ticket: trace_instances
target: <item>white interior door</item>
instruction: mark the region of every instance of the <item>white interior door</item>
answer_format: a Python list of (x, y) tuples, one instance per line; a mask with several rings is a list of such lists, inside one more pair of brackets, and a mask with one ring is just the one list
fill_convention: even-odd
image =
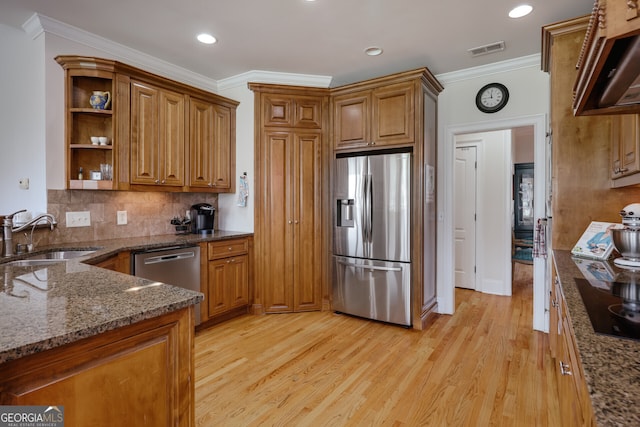
[(476, 289), (476, 225), (477, 171), (477, 150), (475, 146), (456, 147), (455, 164), (455, 204), (454, 209), (455, 271), (455, 286), (461, 288)]

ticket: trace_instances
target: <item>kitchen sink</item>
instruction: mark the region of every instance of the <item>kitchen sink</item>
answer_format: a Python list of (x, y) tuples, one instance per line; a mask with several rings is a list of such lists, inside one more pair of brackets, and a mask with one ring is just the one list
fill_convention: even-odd
[(85, 256), (96, 252), (96, 250), (59, 250), (50, 252), (35, 254), (28, 257), (27, 261), (32, 260), (67, 260)]
[(64, 261), (89, 255), (97, 251), (92, 249), (90, 250), (58, 250), (49, 252), (34, 254), (25, 259), (8, 262), (4, 265), (23, 267), (30, 266), (37, 266), (48, 265)]

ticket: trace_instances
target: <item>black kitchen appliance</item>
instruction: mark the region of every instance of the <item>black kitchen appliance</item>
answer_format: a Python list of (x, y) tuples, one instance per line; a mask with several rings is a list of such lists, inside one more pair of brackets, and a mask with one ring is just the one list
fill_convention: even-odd
[(640, 272), (623, 272), (615, 277), (606, 287), (598, 286), (583, 278), (575, 278), (575, 282), (594, 330), (597, 333), (635, 340), (640, 340), (640, 301), (638, 301), (638, 290), (640, 290), (638, 280), (640, 276)]
[(190, 211), (191, 221), (191, 230), (193, 234), (212, 234), (214, 230), (215, 207), (207, 203), (200, 203), (192, 206)]

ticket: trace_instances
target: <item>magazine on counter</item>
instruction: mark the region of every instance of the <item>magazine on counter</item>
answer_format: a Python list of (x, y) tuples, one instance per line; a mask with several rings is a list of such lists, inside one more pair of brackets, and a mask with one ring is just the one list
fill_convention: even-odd
[(604, 260), (608, 259), (614, 248), (610, 231), (613, 228), (622, 228), (625, 226), (620, 223), (613, 223), (592, 221), (570, 253), (576, 256)]

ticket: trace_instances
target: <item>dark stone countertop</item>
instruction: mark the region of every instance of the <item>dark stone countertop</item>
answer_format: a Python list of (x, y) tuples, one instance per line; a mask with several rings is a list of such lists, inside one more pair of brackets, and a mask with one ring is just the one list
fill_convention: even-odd
[[(568, 314), (574, 333), (577, 347), (595, 415), (597, 426), (621, 426), (640, 425), (640, 341), (595, 333), (575, 280), (585, 278), (583, 274), (572, 257), (570, 251), (562, 251), (554, 250), (553, 255), (556, 268), (568, 309)], [(614, 273), (621, 271), (611, 262), (607, 262)]]
[(46, 350), (187, 307), (204, 300), (201, 293), (91, 266), (123, 251), (134, 251), (249, 236), (253, 234), (244, 232), (217, 231), (208, 235), (168, 235), (107, 240), (66, 244), (37, 248), (32, 254), (61, 249), (98, 249), (95, 253), (80, 258), (37, 266), (8, 266), (8, 262), (24, 258), (24, 254), (0, 260), (0, 276), (2, 280), (0, 291), (0, 364), (5, 362)]

